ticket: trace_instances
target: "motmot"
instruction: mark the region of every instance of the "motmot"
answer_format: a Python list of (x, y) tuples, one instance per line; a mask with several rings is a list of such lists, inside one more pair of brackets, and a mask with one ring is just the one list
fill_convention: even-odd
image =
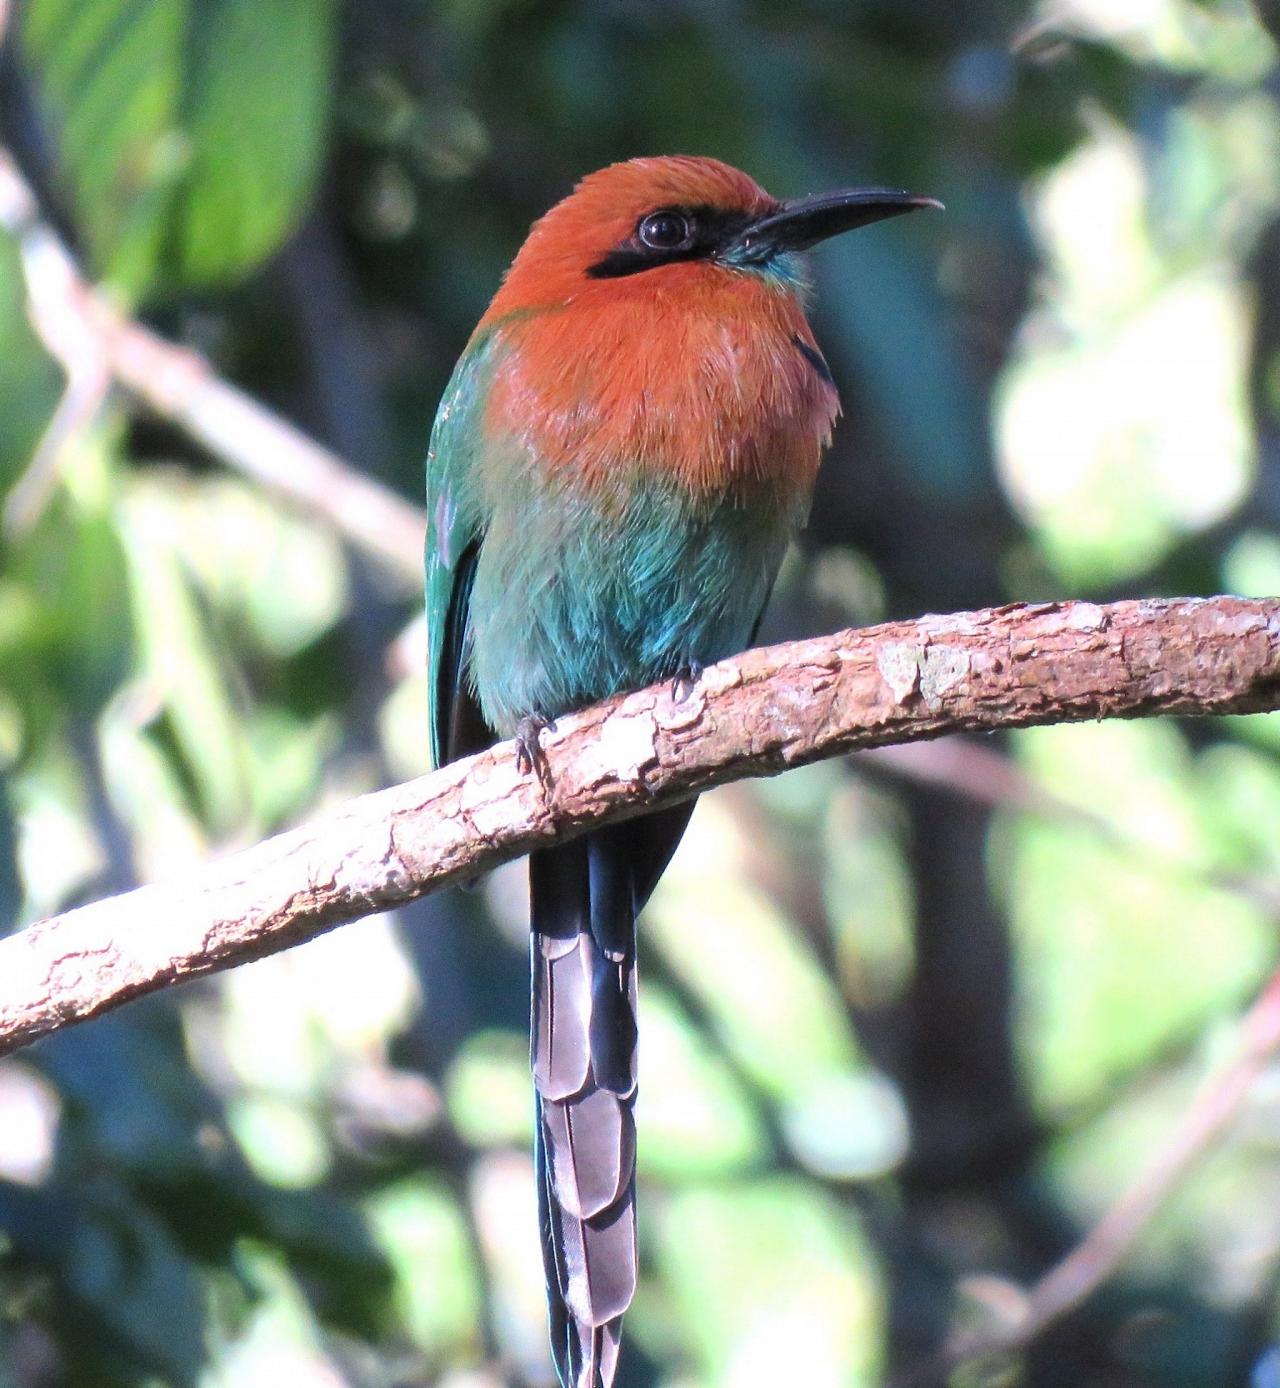
[[(671, 680), (673, 698), (685, 694), (704, 668), (752, 643), (785, 550), (806, 518), (817, 470), (840, 407), (833, 379), (806, 317), (806, 251), (826, 237), (940, 203), (899, 191), (861, 187), (779, 202), (747, 175), (710, 157), (651, 157), (620, 162), (589, 175), (534, 224), (457, 364), (440, 405), (429, 444), (426, 584), (431, 752), (436, 766), (512, 737), (524, 771), (543, 772), (539, 734), (560, 715), (621, 691)], [(694, 806), (686, 801), (532, 852), (529, 862), (536, 1179), (554, 1362), (564, 1388), (610, 1388), (618, 1360), (621, 1320), (636, 1291), (636, 918), (676, 848)]]

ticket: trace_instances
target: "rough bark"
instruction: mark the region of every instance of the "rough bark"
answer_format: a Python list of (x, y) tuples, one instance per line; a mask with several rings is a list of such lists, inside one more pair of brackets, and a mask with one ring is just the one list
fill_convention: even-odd
[(544, 737), (549, 783), (518, 772), (510, 743), (412, 782), (356, 799), (322, 818), (186, 875), (41, 921), (0, 943), (0, 1054), (156, 989), (272, 953), (364, 914), (389, 908), (486, 870), (535, 846), (718, 785), (862, 748), (962, 732), (1111, 717), (1240, 713), (1280, 708), (1280, 600), (1221, 598), (1013, 606), (898, 623), (751, 651), (708, 669), (682, 703), (665, 684), (612, 700), (565, 719)]

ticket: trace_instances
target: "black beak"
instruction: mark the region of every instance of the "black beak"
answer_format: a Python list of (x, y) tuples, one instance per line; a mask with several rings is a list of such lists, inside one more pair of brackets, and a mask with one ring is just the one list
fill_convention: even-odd
[(741, 262), (761, 262), (786, 251), (802, 251), (834, 235), (923, 208), (943, 209), (943, 204), (937, 199), (889, 189), (852, 189), (825, 193), (783, 202), (777, 209), (752, 221), (724, 247), (723, 257)]

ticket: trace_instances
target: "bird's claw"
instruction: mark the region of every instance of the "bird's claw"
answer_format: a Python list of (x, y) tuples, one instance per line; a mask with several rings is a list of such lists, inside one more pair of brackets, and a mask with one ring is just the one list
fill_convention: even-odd
[(672, 679), (670, 692), (673, 703), (683, 704), (690, 696), (695, 688), (704, 668), (700, 662), (690, 660), (685, 667), (678, 671)]
[(514, 735), (517, 769), (522, 774), (534, 773), (543, 789), (549, 789), (552, 783), (549, 764), (540, 740), (542, 732), (547, 730), (555, 731), (555, 721), (534, 714), (521, 719)]

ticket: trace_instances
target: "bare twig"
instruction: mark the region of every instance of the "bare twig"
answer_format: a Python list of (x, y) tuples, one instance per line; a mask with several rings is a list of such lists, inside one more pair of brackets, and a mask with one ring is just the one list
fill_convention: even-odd
[(107, 391), (111, 377), (98, 337), (88, 321), (84, 306), (85, 288), (73, 262), (51, 227), (41, 220), (34, 195), (4, 151), (0, 149), (0, 225), (16, 237), (28, 290), (28, 310), (33, 326), (51, 355), (62, 365), (67, 377), (64, 393), (26, 470), (5, 499), (3, 519), (7, 533), (25, 530), (35, 523), (53, 488), (63, 448), (94, 419)]
[(858, 753), (857, 762), (886, 771), (902, 779), (937, 787), (981, 805), (1050, 818), (1087, 831), (1101, 844), (1128, 861), (1163, 877), (1183, 880), (1235, 896), (1274, 919), (1280, 917), (1280, 879), (1225, 869), (1181, 852), (1170, 852), (1125, 831), (1099, 811), (1074, 802), (1048, 789), (1001, 751), (970, 738), (955, 737), (927, 743), (888, 745)]
[(24, 534), (35, 526), (53, 494), (65, 449), (91, 426), (97, 417), (108, 392), (110, 381), (106, 373), (98, 370), (87, 360), (68, 377), (64, 391), (23, 473), (10, 489), (3, 508), (3, 524), (6, 535), (13, 536)]
[(426, 518), (420, 510), (359, 472), (241, 391), (221, 380), (202, 357), (167, 341), (95, 299), (95, 313), (114, 378), (151, 409), (178, 426), (213, 455), (248, 476), (262, 482), (326, 520), (334, 529), (417, 588), (421, 581)]
[(0, 944), (0, 1053), (151, 991), (287, 947), (368, 912), (384, 909), (482, 872), (537, 845), (719, 784), (870, 746), (975, 731), (1096, 718), (1259, 711), (1280, 706), (1280, 600), (1213, 599), (1019, 606), (899, 623), (746, 653), (707, 670), (686, 702), (674, 704), (666, 684), (616, 699), (569, 718), (544, 738), (552, 789), (518, 773), (508, 744), (419, 780), (355, 800), (322, 820), (210, 865), (187, 880), (156, 885), (52, 918)]
[(8, 152), (0, 147), (0, 227), (16, 237), (21, 255), (32, 323), (45, 346), (67, 374), (67, 390), (18, 492), (10, 496), (5, 519), (10, 527), (30, 524), (49, 488), (59, 455), (70, 436), (92, 419), (107, 382), (113, 381), (223, 462), (270, 487), (319, 516), (350, 541), (379, 560), (408, 586), (420, 582), (425, 517), (418, 508), (365, 476), (244, 393), (222, 380), (199, 354), (169, 342), (121, 312), (86, 282), (69, 251), (40, 213), (33, 192)]
[(1160, 1143), (1152, 1161), (1079, 1244), (1029, 1290), (1017, 1314), (1003, 1326), (957, 1336), (930, 1360), (892, 1377), (889, 1388), (935, 1388), (958, 1368), (1007, 1355), (1025, 1347), (1047, 1327), (1077, 1307), (1108, 1279), (1195, 1163), (1202, 1158), (1236, 1118), (1255, 1080), (1280, 1049), (1280, 975), (1277, 971), (1241, 1021), (1235, 1055), (1206, 1081), (1175, 1130)]
[(886, 771), (905, 780), (936, 787), (989, 808), (1004, 808), (1071, 819), (1095, 817), (1045, 788), (1002, 751), (970, 738), (949, 738), (928, 744), (891, 745), (858, 753), (856, 763)]

